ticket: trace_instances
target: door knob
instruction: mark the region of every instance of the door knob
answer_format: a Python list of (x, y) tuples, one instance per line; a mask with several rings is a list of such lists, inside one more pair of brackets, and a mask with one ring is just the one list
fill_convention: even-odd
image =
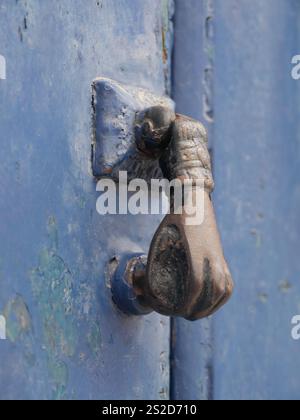
[[(211, 198), (214, 185), (211, 168), (211, 161), (207, 145), (207, 136), (204, 126), (199, 122), (175, 113), (169, 103), (154, 100), (154, 106), (138, 110), (131, 117), (133, 144), (129, 147), (126, 158), (114, 163), (111, 171), (112, 175), (116, 168), (123, 168), (131, 162), (156, 162), (164, 178), (175, 183), (170, 195), (170, 212), (165, 217), (153, 237), (148, 256), (139, 254), (121, 256), (112, 278), (112, 293), (114, 302), (124, 313), (136, 315), (145, 315), (154, 311), (166, 316), (181, 317), (194, 321), (211, 315), (227, 302), (233, 292), (233, 281), (223, 253)], [(103, 93), (103, 84), (108, 83), (114, 92), (114, 102), (124, 109), (124, 97), (132, 97), (132, 91), (118, 93), (120, 87), (113, 82), (103, 82), (96, 86), (96, 94)], [(191, 207), (195, 209), (197, 217), (191, 217)], [(101, 104), (103, 111), (103, 94)], [(146, 163), (140, 165), (141, 169)]]

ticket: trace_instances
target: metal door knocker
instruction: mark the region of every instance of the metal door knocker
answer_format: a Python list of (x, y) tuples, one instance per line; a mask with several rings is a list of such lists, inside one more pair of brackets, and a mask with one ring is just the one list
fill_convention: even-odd
[[(170, 195), (170, 214), (166, 215), (153, 238), (148, 255), (126, 255), (122, 257), (112, 279), (112, 287), (113, 299), (120, 309), (127, 314), (144, 315), (155, 311), (166, 316), (181, 317), (194, 321), (211, 315), (227, 302), (233, 292), (233, 281), (224, 257), (211, 198), (214, 185), (211, 168), (211, 161), (207, 146), (207, 135), (202, 123), (174, 113), (172, 101), (167, 98), (161, 98), (141, 89), (126, 87), (107, 79), (97, 79), (94, 84), (95, 136), (93, 152), (94, 172), (97, 177), (107, 175), (117, 178), (118, 171), (126, 169), (133, 176), (149, 178), (150, 174), (160, 174), (169, 181), (176, 180), (183, 184), (188, 180), (190, 187), (187, 193), (182, 195), (181, 212), (177, 212), (178, 203), (175, 203), (174, 194)], [(187, 224), (186, 203), (194, 200), (199, 188), (202, 194), (203, 216), (200, 224)], [(121, 156), (108, 154), (108, 138), (122, 139), (128, 142)], [(112, 116), (122, 115), (120, 124), (111, 126)]]

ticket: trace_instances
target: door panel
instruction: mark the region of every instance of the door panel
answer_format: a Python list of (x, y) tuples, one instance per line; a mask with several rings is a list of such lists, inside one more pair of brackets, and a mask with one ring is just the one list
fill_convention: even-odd
[(299, 183), (300, 149), (299, 110), (300, 84), (291, 77), (291, 58), (299, 52), (299, 27), (300, 3), (293, 0), (177, 0), (175, 26), (174, 95), (179, 111), (201, 119), (209, 130), (216, 186), (213, 198), (225, 251), (235, 282), (234, 296), (224, 309), (210, 319), (192, 324), (182, 320), (174, 320), (173, 351), (172, 394), (174, 398), (230, 400), (256, 399), (299, 399), (299, 343), (291, 338), (291, 320), (300, 310), (299, 212), (300, 202)]
[(291, 318), (299, 312), (300, 274), (299, 247), (300, 238), (299, 219), (300, 198), (299, 189), (299, 171), (300, 163), (299, 110), (300, 84), (291, 78), (291, 59), (299, 50), (299, 27), (300, 5), (298, 1), (290, 0), (221, 1), (217, 0), (215, 4), (216, 45), (215, 80), (215, 122), (214, 153), (216, 184), (215, 201), (226, 253), (230, 261), (236, 283), (235, 296), (225, 310), (216, 317), (214, 332), (214, 396), (218, 399), (299, 399), (299, 373), (300, 367), (299, 344), (291, 339)]
[(169, 70), (172, 2), (156, 0), (97, 0), (80, 1), (2, 0), (0, 4), (0, 52), (7, 61), (7, 80), (0, 80), (1, 165), (0, 170), (0, 257), (0, 312), (7, 317), (7, 341), (0, 341), (0, 394), (2, 399), (114, 399), (166, 399), (169, 395), (169, 345), (170, 327), (168, 319), (157, 315), (141, 318), (128, 318), (119, 313), (112, 303), (109, 285), (109, 260), (123, 252), (148, 251), (150, 240), (160, 220), (158, 216), (99, 216), (96, 211), (97, 192), (91, 169), (91, 83), (96, 76), (109, 77), (124, 83), (148, 88), (161, 95), (169, 87)]

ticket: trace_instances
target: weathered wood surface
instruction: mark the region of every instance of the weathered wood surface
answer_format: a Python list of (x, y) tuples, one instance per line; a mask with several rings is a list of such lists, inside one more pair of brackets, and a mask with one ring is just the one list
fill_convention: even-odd
[(154, 315), (147, 318), (127, 318), (118, 313), (111, 301), (110, 291), (105, 273), (109, 258), (124, 251), (147, 251), (153, 234), (160, 221), (159, 217), (139, 217), (113, 216), (102, 218), (96, 213), (96, 187), (91, 170), (91, 83), (96, 76), (103, 76), (150, 89), (161, 95), (169, 86), (169, 54), (171, 1), (165, 0), (92, 0), (51, 2), (39, 0), (1, 0), (0, 5), (0, 52), (7, 61), (7, 80), (0, 80), (1, 165), (0, 170), (0, 263), (0, 312), (6, 316), (8, 341), (0, 341), (0, 399), (47, 399), (141, 399), (164, 399), (169, 397), (169, 319)]
[(214, 398), (220, 399), (300, 399), (300, 344), (291, 338), (291, 318), (300, 311), (300, 261), (299, 257), (300, 231), (299, 213), (300, 205), (299, 173), (300, 165), (300, 109), (299, 104), (300, 84), (291, 78), (291, 58), (299, 52), (300, 2), (293, 0), (225, 0), (216, 0), (215, 5), (215, 110), (214, 161), (216, 186), (215, 202), (226, 253), (230, 262), (236, 284), (235, 296), (225, 310), (217, 316), (214, 326)]
[(236, 287), (233, 299), (215, 318), (191, 325), (181, 320), (174, 322), (173, 345), (173, 394), (174, 398), (201, 399), (300, 399), (300, 372), (299, 343), (291, 339), (291, 318), (300, 312), (300, 264), (299, 255), (300, 233), (299, 213), (300, 205), (299, 180), (300, 156), (299, 104), (300, 84), (291, 78), (291, 58), (299, 53), (300, 3), (295, 0), (202, 0), (177, 0), (176, 7), (174, 81), (174, 95), (179, 111), (203, 120), (210, 130), (216, 188), (213, 197), (226, 256), (229, 261)]

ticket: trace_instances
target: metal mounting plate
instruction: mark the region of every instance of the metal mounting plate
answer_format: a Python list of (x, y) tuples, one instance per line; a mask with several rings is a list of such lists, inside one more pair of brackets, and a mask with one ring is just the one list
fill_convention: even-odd
[(136, 114), (150, 107), (159, 105), (175, 109), (174, 102), (169, 98), (165, 96), (158, 96), (145, 89), (121, 84), (115, 81), (105, 78), (98, 78), (93, 83), (93, 117), (94, 131), (92, 149), (92, 155), (93, 173), (96, 178), (107, 177), (111, 177), (118, 181), (118, 174), (120, 170), (126, 170), (128, 173), (128, 180), (135, 178), (143, 178), (148, 180), (152, 177), (160, 178), (160, 169), (157, 162), (146, 158), (137, 150), (135, 143), (135, 129)]

